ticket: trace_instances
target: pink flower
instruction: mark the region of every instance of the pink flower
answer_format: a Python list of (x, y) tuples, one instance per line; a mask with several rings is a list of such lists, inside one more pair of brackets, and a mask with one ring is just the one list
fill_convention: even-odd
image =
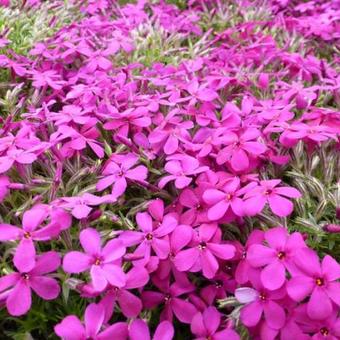
[(15, 252), (14, 259), (13, 261), (18, 270), (24, 272), (30, 271), (36, 264), (36, 253), (34, 241), (46, 241), (55, 237), (60, 233), (61, 227), (58, 222), (52, 222), (44, 227), (37, 229), (47, 217), (47, 212), (43, 209), (37, 206), (27, 211), (23, 215), (22, 224), (22, 228), (17, 227), (9, 224), (0, 224), (0, 241), (20, 240)]
[(172, 215), (166, 215), (163, 219), (162, 223), (159, 223), (155, 228), (151, 217), (148, 213), (144, 212), (136, 214), (136, 221), (141, 231), (123, 231), (119, 237), (123, 242), (125, 246), (129, 247), (138, 244), (138, 246), (134, 252), (135, 255), (142, 257), (147, 262), (150, 258), (152, 249), (160, 259), (164, 259), (168, 257), (170, 251), (169, 238), (169, 234), (177, 227), (177, 221)]
[(184, 189), (181, 193), (179, 197), (179, 201), (182, 206), (189, 209), (181, 213), (180, 218), (180, 222), (184, 224), (193, 225), (197, 225), (198, 223), (207, 222), (209, 221), (207, 217), (206, 205), (202, 197), (205, 190), (204, 186), (200, 186), (194, 189), (188, 188)]
[(144, 267), (138, 266), (134, 267), (126, 273), (126, 282), (124, 286), (119, 288), (115, 287), (109, 288), (106, 294), (99, 304), (104, 306), (105, 310), (105, 323), (111, 318), (116, 303), (118, 304), (123, 314), (128, 318), (137, 317), (142, 310), (142, 304), (141, 300), (137, 296), (130, 292), (130, 290), (144, 287), (148, 283), (149, 279), (149, 275), (147, 271)]
[(297, 198), (301, 197), (300, 192), (294, 188), (290, 187), (277, 187), (281, 180), (266, 180), (260, 181), (260, 185), (253, 188), (246, 192), (245, 197), (245, 210), (248, 215), (253, 216), (257, 214), (262, 211), (267, 201), (272, 212), (278, 216), (283, 217), (288, 215), (292, 213), (293, 209), (293, 203), (284, 197)]
[(233, 214), (235, 214), (238, 216), (243, 216), (244, 212), (243, 201), (240, 197), (244, 193), (240, 190), (240, 180), (238, 177), (234, 177), (223, 186), (221, 190), (215, 189), (209, 189), (205, 191), (203, 195), (203, 199), (210, 207), (207, 215), (210, 221), (214, 221), (220, 219), (231, 210)]
[(267, 246), (260, 244), (252, 244), (249, 248), (247, 254), (247, 259), (250, 265), (256, 268), (263, 268), (261, 271), (261, 281), (265, 288), (271, 290), (276, 290), (283, 286), (286, 280), (286, 268), (291, 274), (295, 274), (297, 271), (294, 261), (296, 254), (299, 249), (306, 248), (304, 241), (301, 234), (296, 232), (290, 235), (288, 233), (287, 229), (280, 227), (273, 228), (265, 232), (264, 239), (268, 245)]
[(293, 275), (292, 279), (287, 284), (287, 290), (288, 294), (294, 301), (303, 301), (307, 296), (311, 295), (307, 305), (307, 312), (310, 318), (317, 320), (324, 319), (331, 315), (333, 308), (333, 303), (340, 307), (340, 283), (337, 281), (340, 277), (340, 266), (333, 258), (328, 255), (324, 257), (320, 265), (318, 257), (315, 252), (307, 248), (306, 249), (302, 249), (296, 254), (295, 263), (302, 272), (299, 274)]
[(28, 151), (19, 149), (15, 149), (13, 148), (9, 150), (8, 150), (6, 154), (6, 156), (1, 156), (0, 159), (0, 174), (1, 174), (7, 171), (16, 163), (22, 164), (24, 165), (28, 164), (32, 164), (37, 159), (37, 155), (35, 153)]
[(340, 338), (340, 319), (338, 316), (338, 311), (333, 311), (330, 316), (322, 320), (318, 320), (310, 319), (307, 312), (307, 306), (308, 305), (304, 304), (298, 307), (296, 315), (295, 320), (303, 331), (308, 334), (313, 334), (312, 339), (317, 340), (325, 340), (323, 339), (332, 340), (336, 340)]
[(174, 264), (174, 260), (178, 252), (183, 248), (189, 244), (192, 239), (193, 235), (193, 231), (192, 227), (185, 225), (178, 225), (173, 231), (170, 236), (170, 251), (167, 259), (160, 260), (157, 272), (161, 280), (167, 279), (172, 272), (174, 276), (178, 278), (178, 272)]
[(241, 309), (240, 318), (243, 324), (248, 327), (252, 327), (257, 326), (263, 316), (269, 327), (276, 330), (280, 329), (284, 326), (286, 318), (284, 309), (280, 305), (278, 301), (285, 297), (286, 293), (284, 287), (278, 290), (272, 291), (267, 290), (263, 287), (258, 278), (253, 277), (252, 283), (255, 289), (246, 287), (236, 289), (235, 296), (239, 302), (247, 304)]
[(60, 205), (61, 207), (70, 209), (73, 216), (78, 219), (82, 219), (87, 218), (90, 213), (92, 209), (92, 206), (96, 206), (105, 203), (114, 201), (113, 200), (110, 194), (102, 197), (99, 197), (89, 193), (85, 193), (80, 196), (68, 197), (62, 197), (63, 202)]
[(161, 314), (160, 319), (165, 320), (172, 322), (173, 318), (173, 314), (177, 317), (179, 321), (189, 324), (192, 320), (197, 311), (193, 304), (179, 297), (182, 295), (193, 291), (194, 287), (191, 285), (182, 286), (176, 282), (169, 286), (161, 287), (162, 292), (148, 291), (143, 291), (142, 296), (143, 303), (146, 308), (152, 308), (161, 304), (164, 304), (164, 308)]
[(76, 105), (66, 105), (64, 106), (63, 106), (62, 110), (58, 112), (50, 112), (49, 117), (50, 120), (54, 122), (57, 126), (61, 125), (65, 125), (71, 123), (82, 125), (86, 124), (90, 122), (91, 118), (89, 115), (89, 111), (85, 110), (81, 107)]
[[(249, 261), (247, 257), (247, 254), (250, 247), (254, 244), (261, 244), (264, 238), (264, 232), (260, 230), (254, 230), (249, 236), (247, 240), (246, 245), (240, 249), (241, 254), (241, 257), (238, 262), (235, 272), (235, 280), (240, 284), (244, 284), (248, 282), (250, 278), (252, 271), (256, 270), (251, 266)], [(239, 250), (239, 246), (237, 246), (236, 249)]]
[(195, 105), (198, 100), (203, 102), (208, 101), (212, 101), (219, 97), (217, 92), (216, 92), (208, 87), (207, 84), (202, 84), (200, 85), (197, 79), (194, 79), (189, 82), (189, 84), (186, 89), (189, 93), (191, 96), (186, 98), (190, 99), (189, 105)]
[(239, 340), (240, 336), (232, 329), (226, 328), (219, 330), (221, 323), (221, 315), (215, 307), (210, 306), (203, 311), (203, 313), (199, 312), (193, 317), (191, 324), (191, 329), (192, 333), (196, 336), (195, 340), (205, 340), (203, 339), (220, 340), (224, 339), (233, 340)]
[(225, 138), (224, 142), (227, 146), (219, 151), (216, 160), (218, 164), (223, 164), (230, 161), (231, 168), (235, 171), (243, 171), (247, 169), (250, 165), (250, 161), (249, 156), (256, 157), (262, 154), (266, 151), (266, 146), (258, 141), (257, 140), (260, 135), (260, 131), (254, 128), (250, 128), (239, 134), (229, 132), (228, 138)]
[[(129, 332), (129, 340), (151, 340), (150, 331), (145, 321), (138, 319), (134, 319), (130, 325)], [(152, 340), (172, 340), (174, 335), (174, 328), (171, 322), (165, 320), (159, 323), (152, 338)]]
[(164, 177), (160, 180), (158, 185), (160, 189), (164, 188), (167, 183), (174, 180), (176, 188), (181, 189), (185, 188), (192, 182), (192, 178), (188, 176), (196, 175), (208, 169), (208, 167), (204, 166), (200, 166), (199, 161), (192, 157), (188, 156), (184, 156), (177, 159), (171, 160), (167, 162), (164, 168), (170, 175)]
[(198, 233), (194, 240), (192, 247), (178, 252), (174, 260), (174, 264), (179, 271), (191, 271), (196, 272), (202, 269), (204, 276), (210, 279), (214, 277), (219, 268), (219, 264), (216, 258), (225, 260), (232, 259), (235, 254), (235, 247), (229, 244), (224, 244), (220, 243), (220, 238), (215, 236), (218, 229), (217, 224), (202, 224), (198, 229)]
[(31, 306), (31, 289), (44, 300), (51, 300), (56, 298), (59, 294), (60, 288), (56, 280), (44, 275), (55, 271), (60, 265), (60, 257), (54, 250), (43, 254), (37, 257), (34, 266), (29, 270), (22, 271), (18, 268), (19, 272), (9, 274), (0, 278), (0, 292), (7, 292), (6, 305), (9, 313), (14, 316), (19, 316), (27, 313)]
[(80, 273), (90, 269), (90, 275), (94, 289), (98, 291), (103, 291), (109, 283), (113, 286), (122, 287), (126, 284), (126, 276), (119, 264), (117, 264), (125, 253), (125, 248), (120, 240), (116, 239), (108, 241), (102, 249), (101, 244), (100, 235), (95, 229), (87, 228), (82, 231), (79, 236), (80, 242), (85, 252), (73, 251), (69, 252), (64, 256), (63, 263), (63, 269), (69, 273)]
[(61, 323), (57, 324), (54, 328), (55, 333), (64, 340), (84, 340), (88, 339), (103, 340), (108, 340), (112, 339), (119, 340), (126, 340), (128, 337), (128, 328), (127, 324), (123, 322), (119, 322), (107, 327), (102, 332), (101, 330), (103, 325), (105, 312), (103, 307), (92, 302), (85, 310), (84, 321), (84, 326), (82, 323), (75, 315), (70, 315), (64, 318)]
[(138, 157), (131, 153), (124, 155), (114, 155), (109, 163), (105, 167), (102, 173), (104, 177), (98, 181), (97, 186), (97, 190), (101, 191), (105, 189), (113, 184), (112, 189), (112, 194), (115, 199), (121, 196), (125, 191), (127, 187), (127, 180), (137, 181), (144, 182), (147, 176), (148, 171), (146, 167), (142, 165), (132, 168), (138, 161)]

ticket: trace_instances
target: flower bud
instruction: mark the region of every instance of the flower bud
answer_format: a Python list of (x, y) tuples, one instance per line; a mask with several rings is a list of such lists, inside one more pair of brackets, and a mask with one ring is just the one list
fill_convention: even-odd
[(323, 230), (329, 233), (340, 233), (340, 225), (338, 224), (328, 224), (323, 227)]

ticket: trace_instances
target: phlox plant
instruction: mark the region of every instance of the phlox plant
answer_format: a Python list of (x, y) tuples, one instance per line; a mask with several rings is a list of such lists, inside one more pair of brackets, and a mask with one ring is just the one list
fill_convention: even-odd
[[(336, 1), (223, 1), (219, 0), (155, 1), (74, 0), (69, 2), (47, 1), (51, 12), (56, 8), (77, 15), (57, 31), (53, 28), (45, 38), (19, 53), (9, 29), (4, 28), (0, 37), (0, 62), (2, 84), (0, 94), (0, 338), (85, 340), (258, 339), (263, 340), (340, 339), (340, 233), (339, 142), (340, 130), (339, 59), (338, 55), (340, 3)], [(25, 1), (0, 1), (0, 19), (19, 10), (29, 15), (43, 6), (40, 0)]]

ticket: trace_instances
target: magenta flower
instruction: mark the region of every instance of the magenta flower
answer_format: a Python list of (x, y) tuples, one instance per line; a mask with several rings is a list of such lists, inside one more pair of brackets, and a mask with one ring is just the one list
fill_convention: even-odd
[(192, 178), (190, 176), (196, 175), (208, 169), (208, 167), (204, 166), (200, 166), (199, 161), (192, 157), (188, 156), (184, 156), (179, 159), (170, 160), (166, 164), (164, 168), (166, 172), (170, 174), (162, 178), (159, 182), (159, 188), (164, 188), (167, 183), (171, 181), (175, 181), (175, 185), (177, 189), (182, 189), (188, 186), (192, 182)]
[(63, 145), (61, 152), (66, 159), (66, 155), (72, 155), (76, 151), (80, 151), (86, 149), (87, 145), (91, 148), (94, 153), (100, 158), (104, 158), (104, 150), (100, 143), (99, 144), (97, 140), (99, 136), (98, 130), (94, 127), (83, 125), (79, 131), (71, 127), (62, 124), (59, 128), (56, 134), (51, 136), (51, 143), (56, 141), (60, 142), (63, 139), (70, 138), (71, 140)]
[(63, 202), (59, 205), (64, 208), (70, 209), (72, 214), (75, 218), (80, 219), (87, 218), (90, 213), (92, 209), (92, 206), (96, 206), (105, 203), (114, 201), (110, 194), (102, 197), (99, 197), (89, 193), (85, 193), (80, 196), (68, 197), (62, 197)]
[(269, 327), (276, 330), (280, 329), (284, 326), (286, 318), (285, 312), (278, 301), (285, 297), (286, 293), (284, 287), (278, 290), (272, 291), (267, 290), (263, 287), (258, 278), (253, 278), (252, 283), (255, 289), (246, 287), (236, 289), (235, 296), (239, 302), (246, 304), (241, 310), (240, 318), (243, 324), (248, 327), (253, 327), (259, 324), (262, 317)]
[(105, 322), (107, 322), (111, 317), (113, 313), (116, 302), (118, 304), (123, 314), (128, 318), (137, 317), (142, 310), (142, 304), (141, 300), (137, 296), (130, 292), (130, 290), (144, 287), (148, 283), (149, 279), (149, 275), (147, 271), (144, 267), (138, 266), (139, 267), (134, 267), (126, 273), (126, 282), (124, 286), (120, 288), (116, 287), (109, 288), (106, 294), (99, 304), (104, 306), (105, 310)]
[(65, 81), (61, 80), (61, 75), (55, 70), (52, 69), (48, 70), (38, 70), (40, 71), (34, 70), (30, 72), (33, 76), (33, 80), (32, 85), (37, 88), (45, 87), (50, 86), (52, 89), (57, 90), (61, 90), (63, 86), (65, 83)]
[(15, 148), (11, 149), (6, 152), (6, 156), (1, 156), (0, 159), (0, 174), (4, 173), (10, 169), (13, 165), (17, 163), (25, 165), (30, 164), (32, 164), (37, 159), (37, 155), (34, 153), (29, 151), (18, 149), (13, 149)]
[(293, 275), (292, 279), (287, 284), (287, 293), (294, 301), (301, 301), (310, 295), (310, 298), (307, 304), (307, 312), (309, 317), (316, 320), (324, 319), (331, 315), (333, 308), (333, 303), (340, 307), (340, 283), (336, 280), (340, 280), (340, 265), (331, 257), (327, 255), (324, 257), (320, 265), (319, 259), (315, 252), (307, 248), (305, 249), (300, 249), (295, 258), (295, 263), (302, 272), (299, 274)]
[(54, 328), (55, 333), (64, 340), (84, 340), (88, 339), (101, 340), (111, 340), (109, 339), (126, 340), (128, 337), (128, 328), (127, 324), (123, 322), (119, 322), (107, 327), (102, 332), (105, 312), (103, 307), (94, 303), (92, 303), (86, 307), (84, 318), (84, 326), (82, 323), (75, 315), (70, 315), (66, 317), (58, 324)]
[(51, 251), (42, 254), (36, 258), (35, 265), (29, 270), (23, 271), (18, 268), (18, 272), (11, 273), (0, 278), (0, 294), (6, 293), (6, 306), (9, 313), (14, 316), (19, 316), (27, 313), (31, 306), (31, 289), (44, 300), (51, 300), (56, 298), (60, 292), (60, 288), (56, 280), (50, 277), (45, 275), (54, 271), (60, 266), (60, 257), (55, 251)]
[[(151, 340), (150, 331), (145, 321), (138, 319), (134, 319), (130, 325), (129, 332), (129, 340)], [(159, 323), (152, 338), (152, 340), (172, 340), (174, 335), (174, 328), (171, 322), (165, 320)]]
[(297, 198), (301, 197), (301, 193), (294, 188), (290, 187), (277, 187), (282, 180), (278, 180), (264, 180), (259, 182), (261, 184), (246, 192), (244, 197), (245, 199), (245, 210), (248, 215), (253, 216), (257, 214), (262, 211), (266, 203), (268, 203), (270, 208), (274, 214), (278, 216), (283, 217), (288, 215), (292, 213), (293, 209), (293, 203), (285, 197), (293, 198)]
[(239, 135), (230, 131), (227, 139), (226, 136), (223, 142), (228, 146), (220, 150), (216, 158), (217, 164), (223, 164), (229, 161), (231, 168), (235, 171), (243, 171), (247, 169), (250, 165), (250, 160), (249, 156), (256, 157), (262, 154), (266, 151), (266, 146), (258, 141), (257, 140), (260, 135), (260, 131), (254, 128), (247, 129)]
[(191, 96), (185, 98), (190, 99), (189, 106), (195, 105), (198, 100), (204, 102), (208, 101), (212, 101), (219, 97), (217, 92), (216, 92), (208, 87), (207, 84), (202, 84), (200, 85), (197, 79), (194, 79), (189, 82), (189, 84), (186, 89), (189, 93)]
[(281, 288), (284, 284), (286, 280), (286, 269), (293, 275), (298, 271), (294, 263), (294, 261), (297, 251), (303, 248), (307, 248), (301, 234), (296, 232), (290, 235), (288, 233), (287, 229), (280, 227), (273, 228), (265, 232), (264, 239), (268, 245), (267, 246), (260, 244), (252, 244), (249, 248), (247, 254), (247, 259), (250, 265), (256, 268), (263, 268), (261, 271), (261, 282), (266, 289), (273, 290)]
[(85, 110), (84, 111), (82, 107), (75, 105), (65, 105), (60, 112), (50, 112), (49, 117), (50, 120), (54, 121), (55, 125), (58, 126), (73, 123), (77, 124), (82, 125), (86, 124), (90, 122), (91, 118), (89, 115), (89, 111)]
[(174, 260), (179, 251), (186, 246), (187, 246), (192, 239), (193, 235), (193, 231), (192, 227), (185, 225), (178, 225), (173, 231), (170, 236), (170, 251), (167, 259), (159, 261), (158, 269), (157, 272), (161, 280), (167, 279), (172, 272), (177, 279), (178, 277), (178, 272), (174, 264)]
[(220, 219), (231, 210), (235, 215), (239, 216), (243, 216), (244, 212), (244, 205), (243, 201), (240, 197), (244, 193), (240, 190), (240, 180), (238, 177), (234, 177), (223, 186), (221, 190), (215, 189), (209, 189), (204, 192), (203, 196), (203, 200), (210, 206), (207, 216), (211, 221), (215, 221)]
[(192, 333), (196, 336), (195, 340), (202, 340), (206, 339), (217, 340), (227, 339), (234, 340), (239, 340), (240, 336), (232, 329), (226, 328), (219, 330), (221, 323), (221, 315), (215, 307), (210, 306), (203, 311), (203, 313), (199, 312), (193, 317), (191, 324), (191, 329)]
[(26, 272), (32, 270), (36, 263), (36, 253), (34, 241), (46, 241), (55, 237), (60, 233), (61, 227), (58, 222), (52, 222), (45, 226), (38, 229), (41, 224), (47, 217), (47, 212), (43, 209), (39, 207), (34, 207), (23, 214), (22, 224), (22, 228), (17, 227), (9, 224), (0, 224), (0, 241), (20, 240), (16, 248), (14, 258), (13, 260), (14, 264), (19, 271)]
[(151, 248), (160, 259), (166, 259), (170, 253), (169, 237), (168, 235), (177, 227), (177, 221), (172, 215), (166, 215), (163, 219), (162, 223), (156, 227), (153, 226), (153, 222), (151, 216), (145, 212), (143, 213), (137, 213), (136, 218), (137, 224), (141, 231), (123, 231), (119, 237), (127, 247), (138, 245), (134, 253), (137, 257), (139, 255), (147, 261), (151, 258)]
[(112, 185), (112, 192), (113, 198), (117, 199), (119, 197), (125, 192), (127, 185), (127, 180), (137, 181), (144, 182), (147, 176), (147, 168), (142, 165), (132, 168), (138, 161), (138, 157), (131, 153), (124, 155), (114, 155), (109, 163), (105, 167), (102, 173), (104, 177), (98, 181), (97, 186), (97, 190), (101, 191)]
[(248, 282), (252, 273), (252, 271), (257, 270), (251, 266), (249, 260), (248, 262), (247, 254), (250, 247), (254, 244), (261, 244), (264, 238), (264, 232), (260, 230), (254, 230), (249, 236), (245, 246), (240, 249), (238, 244), (235, 248), (240, 251), (241, 258), (238, 262), (235, 272), (235, 280), (240, 284), (244, 284)]
[(195, 272), (202, 270), (204, 276), (210, 279), (214, 277), (219, 268), (219, 264), (217, 258), (225, 260), (229, 260), (233, 258), (235, 254), (235, 248), (233, 245), (220, 243), (220, 238), (215, 239), (218, 228), (217, 224), (202, 224), (198, 229), (198, 234), (194, 239), (192, 247), (178, 252), (174, 260), (174, 264), (179, 271), (191, 271)]
[(194, 189), (188, 188), (184, 189), (181, 193), (179, 197), (179, 201), (182, 206), (189, 209), (181, 213), (180, 218), (180, 222), (184, 224), (193, 225), (197, 225), (198, 223), (207, 222), (209, 221), (207, 217), (206, 205), (202, 197), (205, 190), (204, 186), (200, 186)]
[(142, 294), (142, 298), (144, 306), (149, 309), (164, 303), (164, 307), (160, 316), (160, 320), (167, 320), (171, 322), (173, 321), (173, 315), (175, 315), (179, 321), (185, 323), (190, 324), (194, 315), (195, 315), (197, 311), (193, 304), (179, 297), (182, 295), (193, 291), (194, 286), (190, 285), (182, 286), (175, 282), (170, 286), (161, 287), (162, 292), (148, 291), (144, 291)]
[(325, 340), (323, 339), (332, 340), (336, 340), (340, 338), (340, 319), (338, 316), (338, 311), (334, 311), (326, 318), (322, 320), (317, 320), (311, 319), (308, 315), (307, 310), (307, 306), (308, 305), (304, 304), (297, 308), (296, 314), (295, 321), (306, 334), (313, 334), (312, 339), (317, 340)]
[(65, 272), (72, 273), (80, 273), (89, 270), (94, 289), (98, 291), (103, 291), (108, 284), (118, 287), (123, 287), (126, 283), (126, 276), (121, 267), (119, 261), (125, 253), (125, 248), (120, 240), (116, 239), (108, 241), (102, 249), (101, 245), (100, 234), (95, 229), (87, 228), (82, 231), (79, 236), (80, 242), (85, 252), (73, 251), (69, 252), (64, 256), (63, 263), (63, 268)]

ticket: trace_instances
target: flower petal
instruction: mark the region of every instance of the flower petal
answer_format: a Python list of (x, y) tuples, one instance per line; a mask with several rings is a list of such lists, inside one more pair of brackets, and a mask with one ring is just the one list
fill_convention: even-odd
[(13, 316), (19, 316), (27, 313), (31, 306), (31, 291), (28, 282), (25, 280), (19, 280), (13, 289), (9, 294), (6, 301), (7, 311)]
[(68, 253), (64, 256), (63, 263), (63, 268), (65, 272), (70, 273), (80, 273), (90, 268), (92, 260), (92, 258), (86, 254), (77, 251), (73, 251)]
[(310, 299), (307, 305), (307, 313), (310, 318), (316, 320), (322, 320), (330, 316), (333, 310), (332, 303), (323, 287), (317, 287), (319, 286), (315, 287), (313, 291)]
[(101, 240), (98, 231), (92, 228), (88, 228), (83, 230), (82, 230), (79, 236), (79, 239), (82, 246), (86, 253), (90, 254), (91, 255), (99, 255), (101, 248)]
[(43, 276), (35, 276), (31, 277), (30, 282), (31, 287), (37, 295), (46, 300), (50, 300), (54, 299), (59, 295), (60, 291), (60, 287), (55, 279)]
[(85, 323), (86, 335), (88, 337), (95, 338), (99, 331), (104, 321), (104, 308), (100, 305), (93, 303), (91, 303), (86, 309), (84, 319)]
[(31, 238), (27, 239), (23, 237), (16, 249), (13, 261), (16, 268), (21, 272), (28, 272), (35, 266), (36, 260), (35, 262), (36, 253), (35, 249), (34, 244)]
[(78, 318), (74, 315), (69, 315), (63, 319), (61, 323), (57, 324), (54, 328), (56, 334), (63, 339), (68, 340), (74, 340), (85, 339), (86, 337), (85, 331), (84, 327)]
[(284, 266), (279, 260), (275, 260), (275, 261), (267, 265), (261, 272), (261, 282), (263, 283), (264, 287), (270, 290), (274, 290), (278, 289), (284, 285), (286, 278), (286, 271)]

